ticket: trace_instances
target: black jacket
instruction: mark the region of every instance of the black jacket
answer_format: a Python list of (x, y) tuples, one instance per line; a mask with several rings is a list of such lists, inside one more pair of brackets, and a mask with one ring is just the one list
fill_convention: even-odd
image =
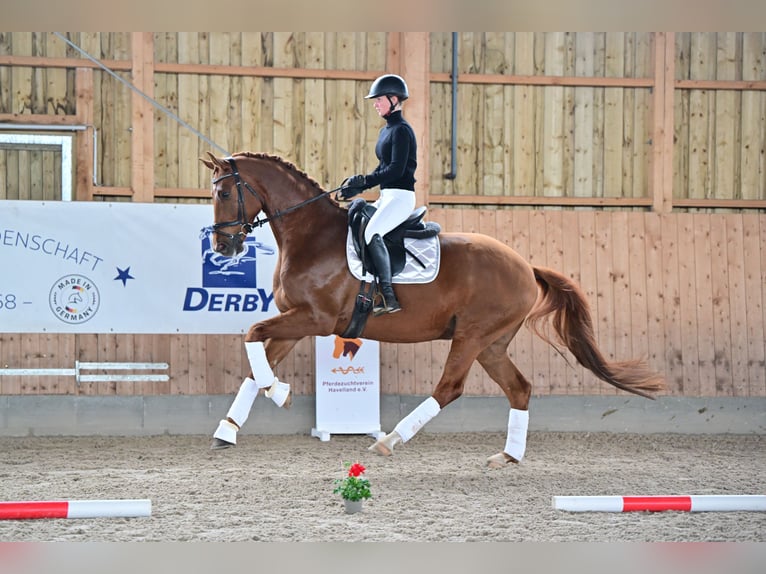
[(410, 125), (403, 117), (401, 111), (396, 111), (387, 116), (385, 126), (381, 129), (375, 150), (379, 163), (378, 167), (370, 174), (365, 177), (365, 188), (369, 188), (379, 185), (381, 189), (390, 188), (406, 189), (414, 191), (415, 178), (414, 176), (417, 165), (417, 145), (414, 131)]

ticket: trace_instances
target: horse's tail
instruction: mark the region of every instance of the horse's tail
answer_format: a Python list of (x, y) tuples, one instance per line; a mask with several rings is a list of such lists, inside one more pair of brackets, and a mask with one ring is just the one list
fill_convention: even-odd
[(593, 329), (593, 324), (587, 300), (576, 284), (560, 273), (547, 268), (533, 267), (534, 276), (542, 292), (525, 321), (527, 326), (537, 335), (555, 347), (555, 343), (540, 329), (550, 320), (559, 341), (569, 349), (580, 364), (595, 374), (598, 378), (623, 390), (652, 399), (652, 393), (666, 389), (663, 376), (650, 370), (644, 361), (636, 360), (617, 362), (608, 362), (597, 347)]

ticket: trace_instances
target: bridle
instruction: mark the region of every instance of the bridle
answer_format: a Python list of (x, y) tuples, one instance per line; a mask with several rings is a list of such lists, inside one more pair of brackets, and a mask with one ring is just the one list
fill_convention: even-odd
[[(331, 190), (322, 193), (283, 210), (277, 210), (271, 215), (267, 214), (270, 210), (262, 196), (246, 181), (241, 178), (235, 159), (231, 157), (224, 158), (231, 167), (231, 172), (222, 175), (212, 180), (213, 187), (221, 181), (230, 178), (234, 178), (237, 191), (238, 211), (238, 219), (234, 221), (216, 223), (203, 229), (202, 233), (216, 233), (224, 236), (237, 244), (243, 243), (247, 235), (255, 229), (305, 206), (341, 189), (341, 187)], [(246, 220), (244, 195), (243, 188), (255, 196), (261, 205), (261, 209), (252, 222)], [(235, 234), (231, 234), (220, 229), (233, 226), (239, 226), (240, 230)], [(259, 216), (261, 212), (266, 213), (266, 217), (262, 219)]]

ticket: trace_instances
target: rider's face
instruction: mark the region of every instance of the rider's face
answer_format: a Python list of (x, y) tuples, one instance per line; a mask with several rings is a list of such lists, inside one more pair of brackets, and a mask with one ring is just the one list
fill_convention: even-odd
[[(383, 95), (384, 96), (379, 96), (373, 99), (373, 104), (378, 114), (382, 117), (388, 115), (391, 108), (391, 104), (387, 96)], [(391, 100), (395, 106), (398, 102), (398, 98), (395, 96), (391, 96)]]

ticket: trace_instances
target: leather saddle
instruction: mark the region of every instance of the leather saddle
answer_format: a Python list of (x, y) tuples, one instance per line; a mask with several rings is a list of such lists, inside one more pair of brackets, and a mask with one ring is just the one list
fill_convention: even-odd
[[(427, 210), (427, 206), (421, 206), (413, 211), (407, 219), (383, 237), (385, 243), (388, 249), (391, 262), (392, 277), (404, 270), (407, 255), (415, 259), (421, 266), (425, 267), (424, 263), (418, 259), (416, 255), (407, 249), (404, 238), (423, 239), (438, 235), (442, 229), (437, 222), (423, 222)], [(376, 211), (375, 207), (362, 198), (358, 198), (351, 203), (348, 209), (348, 222), (354, 248), (366, 270), (374, 270), (374, 266), (366, 250), (366, 245), (364, 239), (364, 232), (367, 225), (372, 216)]]

